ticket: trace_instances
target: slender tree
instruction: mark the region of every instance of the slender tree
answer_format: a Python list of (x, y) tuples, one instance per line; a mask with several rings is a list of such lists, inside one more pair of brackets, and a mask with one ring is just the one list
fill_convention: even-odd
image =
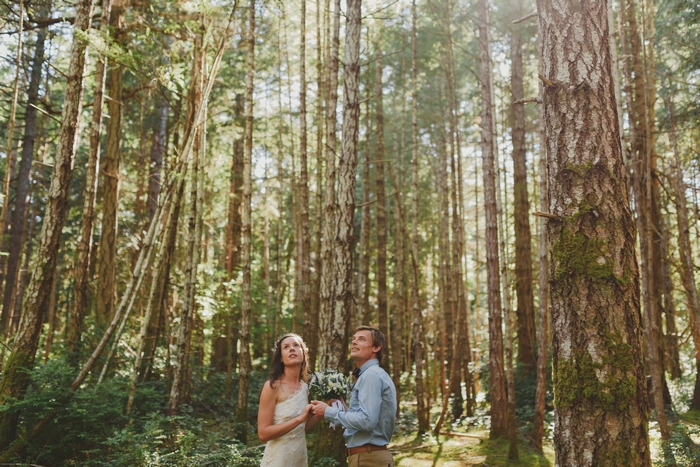
[[(80, 240), (76, 251), (74, 297), (67, 328), (67, 347), (74, 362), (78, 353), (83, 327), (83, 322), (87, 308), (88, 296), (88, 279), (93, 246), (93, 233), (98, 179), (97, 175), (99, 167), (103, 113), (104, 96), (106, 81), (107, 56), (100, 56), (97, 63), (91, 125), (90, 130), (90, 146), (86, 172), (85, 189), (83, 207), (83, 217)], [(111, 10), (112, 0), (102, 0), (102, 10), (100, 32), (104, 38), (108, 38), (109, 21)]]
[[(389, 335), (387, 279), (387, 207), (385, 183), (385, 163), (386, 151), (384, 137), (384, 121), (382, 71), (381, 25), (376, 44), (376, 50), (377, 56), (375, 66), (375, 95), (376, 105), (375, 109), (376, 129), (376, 155), (375, 168), (376, 206), (377, 266), (377, 315), (379, 328), (385, 335)], [(385, 369), (389, 369), (387, 358), (382, 363)]]
[[(517, 359), (530, 370), (536, 367), (535, 340), (535, 320), (532, 265), (531, 238), (529, 215), (530, 209), (528, 197), (525, 134), (525, 118), (523, 105), (514, 104), (511, 108), (512, 112), (512, 154), (514, 171), (513, 178), (514, 208), (513, 215), (515, 223), (515, 286), (517, 298), (517, 328), (518, 350)], [(524, 97), (522, 45), (521, 29), (520, 25), (511, 25), (511, 81), (512, 98), (515, 103)], [(522, 17), (522, 1), (516, 1), (514, 11), (516, 19)]]
[(480, 59), (482, 138), (482, 147), (484, 190), (484, 203), (486, 223), (486, 249), (488, 280), (489, 336), (489, 355), (491, 414), (491, 438), (497, 438), (507, 434), (508, 423), (503, 354), (502, 313), (498, 249), (499, 245), (498, 220), (496, 193), (495, 136), (493, 111), (492, 66), (489, 32), (490, 24), (490, 14), (487, 0), (480, 0), (478, 4), (479, 24)]
[(422, 328), (420, 304), (420, 279), (417, 265), (418, 253), (418, 154), (417, 89), (418, 91), (417, 72), (417, 17), (416, 0), (413, 0), (411, 8), (412, 26), (411, 40), (412, 48), (411, 80), (412, 86), (411, 96), (412, 106), (412, 157), (411, 161), (412, 179), (412, 201), (411, 205), (412, 219), (411, 227), (412, 279), (411, 310), (411, 346), (415, 367), (415, 393), (417, 401), (417, 408), (419, 428), (419, 433), (425, 433), (429, 428), (429, 413), (425, 398), (425, 392), (423, 376), (423, 342), (421, 338)]
[(243, 275), (242, 288), (240, 330), (239, 377), (236, 419), (240, 422), (247, 420), (248, 390), (250, 369), (251, 367), (250, 348), (251, 297), (250, 292), (252, 248), (251, 241), (251, 208), (252, 174), (253, 99), (255, 68), (255, 0), (250, 0), (248, 14), (246, 91), (245, 96), (245, 130), (243, 160), (243, 176), (241, 230), (241, 262)]
[[(119, 61), (112, 61), (107, 71), (107, 93), (109, 97), (107, 104), (109, 118), (106, 127), (106, 150), (101, 162), (100, 172), (103, 176), (102, 224), (98, 249), (97, 271), (98, 279), (97, 288), (101, 291), (96, 297), (97, 318), (100, 323), (109, 322), (113, 314), (116, 297), (116, 275), (118, 210), (121, 170), (123, 101), (122, 103), (124, 65)], [(109, 25), (113, 35), (112, 39), (116, 45), (124, 47), (126, 39), (126, 11), (130, 0), (113, 0), (110, 16)]]
[[(9, 316), (14, 309), (14, 302), (18, 295), (17, 292), (18, 278), (23, 249), (30, 184), (30, 177), (37, 133), (37, 105), (39, 101), (39, 91), (44, 63), (44, 56), (45, 44), (49, 29), (45, 27), (38, 31), (34, 48), (34, 54), (27, 92), (27, 97), (24, 122), (24, 132), (22, 140), (21, 158), (16, 179), (16, 188), (14, 206), (10, 217), (11, 221), (9, 247), (9, 255), (7, 261), (6, 278), (3, 299), (3, 316)], [(37, 13), (43, 17), (47, 17), (51, 9), (51, 1), (44, 1), (37, 6)]]

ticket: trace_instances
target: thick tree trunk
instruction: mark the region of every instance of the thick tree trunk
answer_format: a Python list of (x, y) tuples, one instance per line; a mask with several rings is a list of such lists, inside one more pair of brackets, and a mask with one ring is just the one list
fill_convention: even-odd
[(490, 438), (496, 438), (506, 435), (508, 426), (507, 407), (503, 356), (502, 312), (499, 265), (499, 240), (496, 190), (495, 137), (492, 92), (492, 66), (489, 31), (490, 25), (488, 0), (480, 0), (478, 6), (479, 24), (480, 60), (482, 135), (482, 147), (484, 190), (484, 200), (486, 223), (486, 248), (488, 280), (489, 335), (489, 351), (491, 419)]
[(247, 410), (249, 378), (251, 366), (250, 347), (251, 295), (250, 291), (251, 281), (251, 262), (252, 256), (251, 233), (252, 154), (253, 120), (253, 96), (255, 69), (255, 57), (254, 53), (255, 35), (255, 0), (250, 0), (248, 13), (246, 90), (245, 97), (245, 130), (243, 160), (243, 174), (241, 230), (241, 260), (243, 276), (242, 287), (240, 330), (239, 376), (236, 420), (240, 423), (246, 422), (248, 416)]
[(328, 82), (326, 108), (326, 151), (324, 213), (323, 238), (321, 252), (321, 261), (322, 267), (320, 285), (319, 331), (317, 366), (321, 368), (330, 367), (335, 358), (330, 356), (332, 337), (328, 332), (334, 324), (332, 307), (337, 297), (333, 288), (335, 272), (334, 252), (333, 248), (337, 224), (336, 178), (337, 115), (339, 44), (341, 5), (340, 0), (335, 0), (333, 18), (333, 35), (327, 50)]
[[(13, 346), (12, 353), (5, 364), (0, 385), (0, 404), (11, 398), (22, 398), (29, 383), (29, 374), (33, 367), (44, 316), (49, 303), (55, 273), (61, 234), (65, 221), (74, 157), (77, 144), (78, 122), (82, 104), (83, 82), (87, 44), (76, 37), (71, 48), (70, 63), (67, 78), (58, 149), (55, 158), (37, 258), (34, 265), (32, 274), (23, 308), (23, 313)], [(3, 412), (0, 416), (0, 450), (5, 451), (14, 439), (18, 421), (18, 413)], [(74, 28), (86, 34), (89, 30), (93, 4), (91, 0), (80, 0), (76, 6), (76, 16)]]
[[(69, 357), (76, 365), (79, 352), (84, 318), (86, 313), (88, 301), (88, 283), (90, 267), (90, 262), (93, 252), (93, 233), (99, 168), (104, 99), (106, 79), (107, 56), (101, 56), (98, 60), (95, 81), (95, 88), (93, 100), (92, 119), (90, 130), (90, 146), (86, 170), (86, 176), (83, 206), (83, 217), (80, 240), (76, 251), (74, 298), (67, 327), (66, 346), (69, 353)], [(100, 31), (107, 36), (111, 11), (112, 0), (102, 0), (102, 13)]]
[[(551, 275), (555, 404), (555, 451), (558, 464), (584, 466), (651, 466), (647, 431), (648, 409), (642, 352), (637, 263), (634, 248), (634, 225), (630, 210), (622, 160), (612, 72), (606, 3), (573, 4), (562, 0), (549, 1), (539, 0), (538, 5), (542, 62), (540, 75), (546, 86), (543, 97), (546, 141), (548, 158), (549, 213), (556, 217), (548, 221), (548, 238), (552, 253)], [(586, 68), (572, 67), (567, 57), (586, 57)]]
[[(111, 320), (116, 299), (116, 275), (118, 212), (119, 194), (121, 177), (122, 129), (123, 104), (122, 99), (124, 66), (116, 60), (107, 70), (107, 93), (109, 97), (107, 104), (109, 118), (106, 127), (107, 136), (105, 154), (101, 161), (100, 171), (103, 176), (102, 182), (102, 224), (98, 249), (97, 273), (98, 275), (96, 305), (98, 323), (103, 324)], [(110, 28), (113, 32), (113, 41), (122, 47), (126, 38), (125, 15), (129, 0), (114, 0), (110, 17)]]
[[(535, 352), (535, 321), (532, 266), (531, 237), (529, 214), (530, 209), (528, 196), (525, 133), (525, 118), (523, 105), (513, 104), (512, 109), (512, 135), (514, 174), (514, 210), (513, 214), (515, 225), (515, 286), (517, 298), (517, 317), (518, 361), (531, 371), (535, 369), (537, 358)], [(522, 40), (519, 26), (513, 24), (511, 34), (511, 60), (512, 64), (511, 79), (512, 98), (515, 103), (524, 97), (523, 83)], [(522, 17), (522, 2), (518, 1), (514, 13), (515, 19)]]

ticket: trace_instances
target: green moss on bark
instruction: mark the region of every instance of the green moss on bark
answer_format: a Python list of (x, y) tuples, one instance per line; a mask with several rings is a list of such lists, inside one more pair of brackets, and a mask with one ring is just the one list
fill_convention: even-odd
[[(619, 336), (609, 336), (606, 340), (606, 349), (600, 349), (604, 354), (599, 363), (594, 362), (590, 354), (586, 352), (575, 352), (573, 358), (568, 360), (559, 360), (553, 374), (555, 393), (555, 405), (560, 408), (585, 407), (592, 405), (605, 411), (619, 413), (627, 413), (636, 396), (637, 386), (632, 349), (630, 345), (623, 342)], [(604, 372), (603, 381), (598, 377), (597, 372)]]
[(614, 272), (613, 266), (607, 256), (607, 249), (606, 242), (602, 240), (589, 238), (581, 232), (573, 233), (570, 229), (564, 228), (560, 237), (552, 246), (552, 256), (556, 265), (554, 276), (554, 280), (561, 280), (573, 276), (585, 276), (598, 283), (606, 283), (613, 282), (626, 287), (631, 284), (630, 275), (617, 276)]

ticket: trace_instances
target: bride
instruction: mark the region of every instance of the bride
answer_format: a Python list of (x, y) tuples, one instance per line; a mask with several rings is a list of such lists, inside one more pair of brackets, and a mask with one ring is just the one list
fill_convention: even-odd
[(309, 375), (308, 360), (308, 348), (300, 336), (292, 333), (284, 334), (276, 343), (269, 378), (264, 385), (260, 397), (258, 417), (258, 435), (261, 441), (267, 443), (260, 467), (304, 467), (308, 465), (305, 434), (318, 420), (313, 415), (308, 399), (309, 390), (305, 381)]

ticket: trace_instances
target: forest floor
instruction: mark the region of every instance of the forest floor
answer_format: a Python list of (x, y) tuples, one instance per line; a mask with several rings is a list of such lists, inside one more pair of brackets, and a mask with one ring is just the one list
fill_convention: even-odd
[(545, 445), (543, 455), (536, 452), (531, 445), (521, 441), (519, 445), (519, 459), (515, 461), (508, 461), (509, 444), (507, 439), (490, 440), (488, 431), (473, 430), (466, 433), (458, 432), (451, 432), (435, 437), (420, 439), (405, 437), (394, 438), (391, 446), (397, 466), (404, 467), (440, 467), (477, 466), (490, 467), (511, 465), (516, 466), (550, 467), (554, 465), (554, 453), (551, 446)]

